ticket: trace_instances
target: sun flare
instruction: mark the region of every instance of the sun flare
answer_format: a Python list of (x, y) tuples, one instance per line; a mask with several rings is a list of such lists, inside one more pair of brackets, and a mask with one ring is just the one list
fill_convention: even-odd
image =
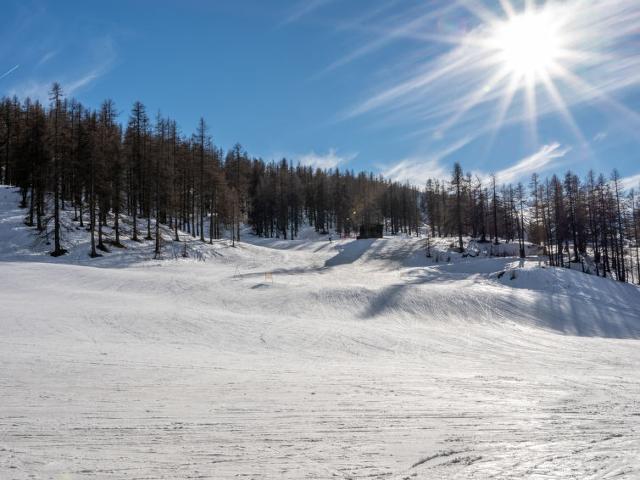
[(492, 40), (496, 47), (498, 59), (505, 69), (516, 75), (531, 77), (550, 74), (561, 55), (563, 48), (563, 38), (556, 25), (547, 13), (539, 13), (527, 12), (513, 17), (496, 25), (494, 29)]
[[(511, 0), (501, 0), (502, 14), (489, 12), (480, 8), (474, 9), (474, 5), (480, 5), (471, 1), (464, 4), (481, 20), (481, 25), (462, 42), (479, 60), (475, 66), (483, 70), (486, 79), (480, 89), (470, 92), (462, 101), (462, 106), (444, 126), (444, 130), (451, 126), (467, 112), (479, 104), (491, 101), (496, 101), (496, 115), (494, 121), (494, 134), (510, 117), (526, 119), (534, 142), (537, 136), (536, 118), (542, 113), (553, 110), (558, 112), (581, 141), (583, 136), (579, 130), (564, 99), (568, 87), (575, 89), (589, 88), (579, 84), (581, 80), (575, 73), (581, 64), (591, 61), (592, 55), (583, 49), (591, 35), (584, 27), (574, 8), (550, 0), (539, 3), (525, 2), (524, 8), (518, 10)], [(520, 113), (514, 111), (521, 105)], [(520, 94), (523, 102), (517, 99)]]
[[(521, 124), (527, 141), (534, 145), (539, 143), (538, 122), (545, 117), (555, 117), (569, 129), (585, 152), (590, 150), (588, 135), (582, 132), (579, 118), (574, 118), (574, 106), (585, 105), (613, 111), (636, 131), (640, 130), (640, 115), (619, 99), (617, 95), (640, 83), (640, 56), (637, 49), (640, 0), (456, 0), (443, 3), (442, 12), (417, 17), (407, 21), (408, 37), (429, 47), (402, 64), (401, 80), (394, 81), (350, 110), (346, 116), (352, 117), (375, 111), (386, 110), (392, 118), (402, 118), (401, 112), (414, 116), (421, 123), (414, 135), (430, 134), (433, 141), (440, 141), (456, 129), (468, 128), (468, 136), (476, 138), (488, 132), (487, 152), (503, 126)], [(348, 63), (400, 37), (404, 39), (405, 29), (397, 27), (388, 31), (381, 27), (386, 36), (344, 58)], [(470, 127), (475, 120), (481, 122), (481, 128)], [(430, 24), (441, 13), (446, 17)], [(416, 62), (406, 75), (404, 68)], [(423, 2), (428, 11), (432, 2)]]

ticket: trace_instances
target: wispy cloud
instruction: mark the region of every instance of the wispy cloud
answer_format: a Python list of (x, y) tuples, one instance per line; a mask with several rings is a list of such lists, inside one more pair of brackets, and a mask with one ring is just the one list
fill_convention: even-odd
[(448, 167), (442, 164), (442, 161), (468, 144), (473, 139), (469, 138), (464, 138), (441, 150), (433, 153), (416, 155), (406, 158), (394, 164), (380, 167), (382, 175), (386, 178), (400, 182), (407, 182), (413, 185), (420, 186), (424, 185), (427, 179), (444, 179), (450, 177), (450, 172)]
[(607, 137), (608, 135), (606, 131), (600, 131), (593, 137), (593, 141), (597, 143), (604, 141)]
[[(53, 71), (45, 75), (35, 70), (23, 80), (8, 87), (4, 90), (11, 96), (15, 95), (20, 98), (28, 98), (45, 103), (48, 99), (48, 94), (52, 83), (56, 81), (60, 83), (66, 95), (75, 95), (80, 91), (87, 88), (104, 75), (110, 71), (117, 59), (117, 53), (111, 36), (107, 35), (86, 43), (86, 60), (81, 64), (66, 67), (66, 71), (62, 72)], [(49, 60), (59, 53), (55, 51), (50, 51), (40, 58), (40, 64)], [(12, 72), (10, 70), (5, 76)]]
[(538, 151), (531, 155), (522, 159), (513, 165), (505, 169), (496, 172), (496, 179), (498, 183), (510, 183), (526, 179), (534, 173), (540, 173), (550, 169), (556, 166), (555, 160), (563, 158), (572, 148), (562, 146), (557, 142), (542, 146)]
[(422, 40), (437, 39), (444, 42), (444, 36), (425, 33), (429, 31), (428, 27), (430, 22), (449, 11), (455, 8), (455, 1), (443, 7), (424, 11), (420, 8), (406, 10), (397, 15), (384, 15), (384, 19), (391, 16), (390, 20), (379, 25), (374, 22), (376, 15), (386, 12), (390, 7), (394, 7), (398, 1), (388, 0), (383, 6), (367, 13), (355, 21), (340, 24), (338, 28), (373, 34), (373, 40), (361, 43), (357, 48), (330, 64), (321, 74), (323, 74), (344, 66), (360, 58), (373, 53), (389, 45), (397, 40), (406, 39)]
[(90, 84), (102, 76), (108, 70), (107, 65), (104, 65), (85, 73), (77, 77), (55, 78), (49, 81), (27, 80), (9, 89), (9, 96), (16, 96), (22, 99), (29, 98), (32, 100), (37, 100), (44, 103), (48, 100), (49, 92), (54, 81), (59, 81), (65, 95), (73, 95), (84, 88), (88, 87)]
[(36, 66), (40, 66), (45, 64), (58, 55), (59, 51), (60, 50), (53, 50), (46, 52), (40, 59), (37, 63)]
[(21, 65), (17, 64), (11, 68), (1, 75), (0, 76), (0, 80), (1, 80), (8, 76), (19, 68), (20, 66)]
[(15, 96), (21, 99), (25, 99), (28, 98), (32, 100), (37, 100), (44, 103), (48, 98), (48, 92), (51, 86), (51, 83), (43, 81), (39, 81), (28, 79), (9, 89), (8, 90), (8, 96)]
[(281, 24), (281, 25), (285, 25), (299, 20), (317, 10), (318, 10), (335, 1), (336, 0), (305, 0), (298, 3), (289, 13)]
[(297, 157), (296, 159), (301, 165), (310, 166), (314, 168), (327, 169), (332, 169), (345, 164), (357, 157), (357, 153), (345, 155), (339, 155), (336, 149), (331, 148), (326, 154), (316, 154), (314, 151)]
[(66, 84), (66, 93), (71, 95), (82, 89), (86, 87), (106, 73), (110, 67), (110, 63), (106, 63), (97, 67), (83, 75), (78, 78), (74, 79)]
[(97, 40), (92, 47), (93, 55), (97, 60), (93, 67), (89, 70), (68, 81), (66, 85), (66, 90), (68, 94), (73, 94), (78, 91), (85, 88), (98, 79), (110, 71), (117, 59), (117, 54), (113, 39), (110, 34)]
[(431, 178), (438, 179), (443, 179), (447, 177), (449, 172), (440, 162), (438, 159), (428, 156), (424, 157), (416, 156), (407, 158), (383, 170), (382, 174), (385, 178), (402, 183), (407, 182), (416, 186), (421, 186), (425, 184), (427, 180)]
[(622, 178), (620, 181), (623, 189), (627, 190), (634, 189), (640, 193), (640, 173), (634, 175)]

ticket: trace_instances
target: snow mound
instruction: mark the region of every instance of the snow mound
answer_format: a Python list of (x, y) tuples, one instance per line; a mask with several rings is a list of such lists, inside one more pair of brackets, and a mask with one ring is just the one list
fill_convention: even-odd
[[(173, 242), (173, 233), (163, 226), (163, 254), (161, 259), (153, 259), (153, 241), (133, 242), (126, 237), (129, 219), (123, 215), (123, 249), (113, 248), (98, 259), (89, 258), (89, 233), (71, 218), (72, 211), (63, 212), (65, 244), (70, 254), (56, 258), (49, 256), (45, 237), (24, 225), (25, 210), (17, 208), (18, 196), (15, 189), (1, 188), (0, 193), (0, 262), (20, 262), (29, 261), (114, 268), (155, 266), (164, 268), (200, 264), (216, 278), (225, 279), (221, 292), (232, 287), (233, 293), (227, 294), (226, 306), (250, 315), (254, 306), (245, 302), (245, 294), (265, 297), (265, 308), (275, 304), (274, 313), (297, 316), (303, 311), (308, 318), (340, 317), (346, 312), (360, 319), (382, 318), (427, 322), (494, 324), (500, 326), (520, 324), (573, 335), (624, 338), (640, 338), (640, 291), (637, 287), (567, 269), (545, 267), (540, 257), (530, 256), (525, 261), (506, 254), (517, 253), (517, 244), (494, 245), (472, 241), (464, 255), (451, 248), (454, 238), (430, 239), (431, 257), (426, 256), (426, 239), (406, 236), (361, 240), (349, 239), (289, 240), (256, 237), (245, 230), (242, 243), (232, 247), (229, 240), (216, 240), (210, 245), (182, 231), (181, 242)], [(162, 291), (166, 286), (164, 277), (160, 277), (136, 291), (145, 296), (144, 287)], [(304, 232), (308, 238), (316, 238), (316, 232), (308, 228)], [(146, 219), (141, 219), (140, 230), (144, 231)], [(528, 250), (535, 251), (538, 247), (527, 245)], [(500, 256), (489, 256), (495, 250)], [(106, 227), (107, 238), (112, 232)], [(109, 284), (99, 288), (109, 290)]]

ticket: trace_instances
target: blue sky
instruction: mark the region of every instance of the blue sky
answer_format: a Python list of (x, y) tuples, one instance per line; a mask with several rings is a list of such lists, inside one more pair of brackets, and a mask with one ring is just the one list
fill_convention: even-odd
[[(568, 168), (582, 174), (590, 168), (607, 173), (615, 166), (630, 186), (640, 184), (640, 4), (635, 0), (566, 0), (560, 3), (529, 2), (529, 11), (521, 1), (329, 0), (140, 1), (63, 1), (4, 0), (0, 28), (0, 94), (45, 99), (51, 82), (60, 81), (68, 94), (95, 108), (107, 97), (116, 101), (123, 123), (134, 100), (142, 100), (152, 117), (159, 110), (177, 120), (185, 134), (193, 131), (200, 115), (206, 118), (215, 143), (227, 149), (238, 141), (253, 155), (269, 160), (285, 156), (311, 165), (369, 170), (418, 184), (428, 176), (446, 176), (455, 160), (481, 178), (494, 171), (505, 181), (527, 180), (532, 171), (564, 173)], [(522, 26), (509, 18), (524, 18), (542, 52), (531, 50), (526, 38), (520, 46)], [(513, 59), (514, 44), (534, 56), (535, 66)]]

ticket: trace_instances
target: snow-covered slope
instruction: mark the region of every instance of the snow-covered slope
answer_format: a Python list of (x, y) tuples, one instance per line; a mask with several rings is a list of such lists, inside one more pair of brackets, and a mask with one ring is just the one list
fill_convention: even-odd
[(15, 192), (3, 188), (0, 197), (0, 478), (291, 478), (639, 478), (640, 472), (640, 293), (638, 288), (568, 270), (544, 268), (536, 258), (461, 258), (436, 245), (440, 261), (424, 256), (424, 239), (284, 241), (251, 238), (234, 249), (226, 240), (210, 246), (188, 241), (189, 259), (179, 257), (167, 239), (164, 260), (152, 260), (153, 242), (125, 242), (127, 248), (89, 260), (85, 232), (78, 229), (69, 255), (55, 259), (46, 255), (47, 247), (23, 226)]

